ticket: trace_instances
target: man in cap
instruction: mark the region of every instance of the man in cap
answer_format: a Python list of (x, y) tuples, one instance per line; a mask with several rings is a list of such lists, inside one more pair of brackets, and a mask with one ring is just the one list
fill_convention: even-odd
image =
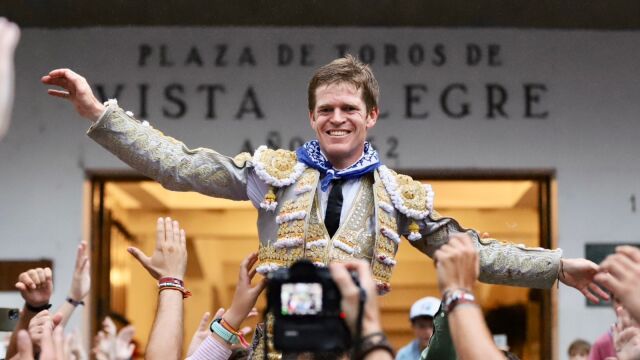
[(415, 302), (410, 309), (410, 320), (415, 339), (398, 351), (396, 360), (412, 360), (419, 359), (422, 352), (427, 346), (434, 330), (433, 319), (440, 306), (440, 300), (434, 297), (424, 297)]

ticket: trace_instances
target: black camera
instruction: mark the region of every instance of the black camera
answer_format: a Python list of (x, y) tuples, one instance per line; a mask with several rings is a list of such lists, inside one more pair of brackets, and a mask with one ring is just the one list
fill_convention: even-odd
[(351, 335), (342, 315), (340, 307), (341, 293), (332, 278), (328, 268), (318, 267), (306, 260), (299, 260), (288, 268), (279, 269), (269, 274), (267, 288), (268, 310), (274, 315), (273, 336), (273, 342), (276, 349), (283, 352), (326, 352), (346, 350), (351, 347)]

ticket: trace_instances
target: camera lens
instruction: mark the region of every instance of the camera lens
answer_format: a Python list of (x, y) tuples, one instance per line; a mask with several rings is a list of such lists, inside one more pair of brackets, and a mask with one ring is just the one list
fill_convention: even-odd
[(9, 320), (17, 320), (19, 316), (19, 310), (17, 309), (11, 309), (10, 311), (9, 309), (8, 316)]

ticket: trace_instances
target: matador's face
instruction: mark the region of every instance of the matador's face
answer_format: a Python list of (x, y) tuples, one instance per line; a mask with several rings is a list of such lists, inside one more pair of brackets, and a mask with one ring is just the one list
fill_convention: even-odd
[(362, 155), (368, 130), (375, 125), (378, 115), (378, 108), (368, 110), (362, 96), (362, 90), (348, 83), (337, 83), (316, 88), (316, 102), (314, 110), (310, 114), (311, 126), (315, 131), (322, 150), (334, 167), (340, 169), (346, 168), (356, 162)]

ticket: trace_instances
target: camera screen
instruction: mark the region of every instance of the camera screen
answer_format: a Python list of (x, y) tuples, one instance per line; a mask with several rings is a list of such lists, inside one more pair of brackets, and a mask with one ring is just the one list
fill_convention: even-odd
[(281, 289), (281, 311), (282, 315), (316, 315), (322, 311), (322, 286), (318, 283), (283, 283)]

